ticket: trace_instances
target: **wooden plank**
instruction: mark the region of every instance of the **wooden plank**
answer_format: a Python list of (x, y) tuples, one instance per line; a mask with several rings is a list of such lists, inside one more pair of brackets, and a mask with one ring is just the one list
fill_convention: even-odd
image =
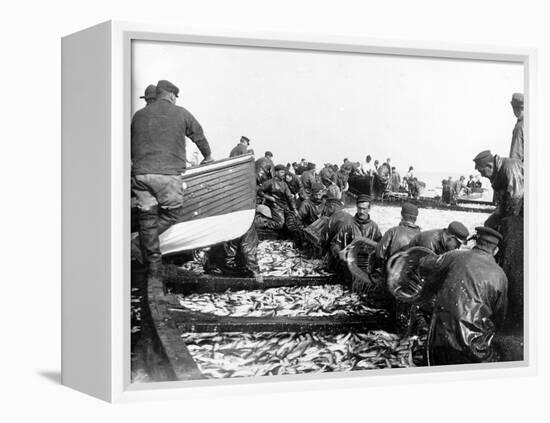
[(149, 279), (148, 284), (148, 302), (152, 321), (157, 335), (164, 353), (168, 361), (171, 372), (170, 376), (172, 380), (186, 380), (201, 379), (205, 378), (202, 374), (197, 364), (193, 359), (181, 337), (181, 333), (170, 313), (169, 308), (176, 304), (176, 299), (170, 295), (164, 295), (162, 284), (158, 279)]
[(243, 290), (249, 290), (266, 289), (280, 287), (314, 286), (325, 285), (334, 285), (341, 284), (341, 278), (336, 275), (295, 277), (283, 276), (265, 276), (261, 282), (255, 278), (237, 277), (210, 275), (199, 275), (191, 272), (187, 272), (172, 265), (167, 265), (164, 278), (166, 284), (171, 292), (185, 295), (193, 293), (220, 293), (230, 290), (234, 291)]
[(200, 175), (201, 176), (193, 176), (184, 181), (188, 187), (194, 187), (220, 178), (229, 179), (238, 179), (243, 178), (250, 179), (254, 179), (255, 174), (252, 167), (250, 163), (245, 163), (233, 168), (226, 168), (212, 171), (212, 172)]
[(186, 211), (190, 209), (196, 210), (212, 208), (216, 204), (222, 202), (235, 201), (239, 200), (245, 202), (252, 199), (254, 195), (250, 193), (250, 188), (245, 185), (240, 185), (242, 186), (227, 187), (218, 191), (215, 193), (207, 193), (199, 198), (189, 198), (189, 201), (183, 201), (182, 209)]
[(181, 332), (318, 332), (343, 333), (351, 331), (361, 332), (373, 330), (387, 330), (391, 328), (392, 322), (385, 315), (341, 316), (343, 315), (316, 317), (305, 316), (295, 317), (241, 317), (219, 316), (203, 313), (191, 312), (181, 307), (169, 307), (171, 319)]

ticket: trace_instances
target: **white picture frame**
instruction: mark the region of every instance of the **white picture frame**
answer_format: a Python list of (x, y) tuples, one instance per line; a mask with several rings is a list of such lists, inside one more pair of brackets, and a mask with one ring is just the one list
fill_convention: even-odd
[[(183, 27), (110, 21), (64, 37), (62, 43), (62, 137), (62, 215), (62, 384), (110, 402), (178, 398), (219, 394), (250, 393), (427, 382), (532, 375), (537, 371), (536, 342), (536, 256), (535, 252), (537, 219), (536, 161), (537, 139), (533, 130), (538, 115), (535, 107), (536, 51), (531, 49), (490, 46), (465, 45), (298, 34), (199, 30)], [(155, 383), (136, 385), (130, 384), (130, 251), (130, 203), (131, 46), (132, 40), (140, 40), (325, 51), (507, 62), (524, 64), (524, 72), (526, 155), (526, 177), (525, 300), (525, 358), (523, 362), (452, 366), (440, 368), (397, 369), (314, 375), (278, 376), (267, 378)]]

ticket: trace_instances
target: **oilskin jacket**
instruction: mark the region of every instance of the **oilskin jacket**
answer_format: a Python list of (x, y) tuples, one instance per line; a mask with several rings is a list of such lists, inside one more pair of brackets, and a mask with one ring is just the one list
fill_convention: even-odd
[(297, 193), (300, 197), (301, 198), (305, 198), (304, 188), (300, 177), (296, 175), (292, 175), (291, 174), (292, 178), (289, 182), (288, 180), (287, 183), (292, 194), (296, 195)]
[(272, 178), (274, 175), (274, 165), (272, 160), (267, 157), (264, 156), (256, 160), (255, 165), (256, 173), (260, 172), (261, 169), (267, 177)]
[(344, 209), (344, 205), (343, 202), (337, 199), (333, 198), (327, 198), (324, 203), (321, 215), (322, 216), (330, 217), (337, 212)]
[(442, 254), (448, 251), (444, 238), (444, 233), (445, 229), (437, 229), (431, 230), (423, 231), (413, 237), (409, 243), (409, 247), (413, 247), (418, 246), (422, 247), (427, 248), (433, 251), (437, 254)]
[(524, 181), (524, 171), (523, 164), (519, 159), (503, 158), (495, 155), (494, 159), (495, 171), (493, 178), (491, 178), (491, 184), (495, 194), (495, 198), (497, 206), (495, 213), (502, 217), (523, 215)]
[(420, 261), (419, 269), (422, 274), (428, 274), (435, 278), (440, 285), (435, 298), (430, 337), (428, 341), (431, 364), (436, 365), (473, 363), (499, 361), (499, 352), (494, 348), (493, 337), (501, 329), (506, 314), (508, 281), (504, 272), (496, 263), (492, 255), (477, 247), (470, 250), (455, 250), (439, 256), (428, 256)]
[(263, 183), (258, 189), (257, 193), (259, 198), (264, 198), (266, 194), (275, 198), (275, 203), (268, 202), (268, 205), (273, 206), (282, 210), (287, 209), (296, 210), (296, 205), (293, 194), (291, 192), (286, 182), (276, 177)]
[(161, 99), (137, 111), (132, 118), (131, 129), (131, 147), (132, 175), (148, 174), (179, 175), (186, 167), (186, 150), (185, 137), (190, 138), (197, 146), (205, 158), (211, 154), (210, 148), (201, 126), (192, 114), (184, 108), (176, 105), (167, 100)]
[(317, 203), (310, 199), (305, 199), (301, 204), (299, 208), (298, 212), (302, 225), (306, 227), (314, 222), (321, 217), (322, 212), (324, 208), (324, 200)]
[(337, 258), (339, 252), (345, 248), (355, 239), (361, 237), (370, 239), (377, 242), (382, 238), (382, 235), (377, 224), (369, 218), (362, 220), (355, 215), (352, 219), (348, 219), (339, 226), (338, 230), (335, 234), (330, 243), (330, 250), (333, 257)]
[(519, 161), (524, 162), (524, 120), (522, 115), (517, 121), (515, 126), (513, 130), (512, 137), (511, 145), (509, 157), (511, 158), (521, 160)]
[(399, 225), (391, 228), (385, 233), (375, 249), (375, 255), (380, 262), (384, 263), (394, 254), (408, 248), (411, 240), (420, 233), (420, 227), (412, 223), (405, 221), (401, 221)]

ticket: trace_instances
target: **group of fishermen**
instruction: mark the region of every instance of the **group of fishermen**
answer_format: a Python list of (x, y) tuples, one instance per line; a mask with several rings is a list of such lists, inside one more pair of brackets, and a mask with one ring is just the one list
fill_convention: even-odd
[[(438, 288), (425, 307), (432, 313), (431, 355), (435, 364), (482, 362), (502, 360), (504, 352), (497, 349), (493, 340), (498, 332), (506, 333), (511, 328), (522, 335), (523, 323), (523, 97), (515, 93), (511, 102), (518, 119), (513, 138), (511, 157), (507, 159), (483, 150), (474, 159), (476, 170), (491, 182), (496, 198), (496, 210), (472, 238), (462, 223), (453, 221), (445, 228), (423, 231), (415, 224), (420, 210), (414, 205), (406, 202), (401, 209), (401, 221), (383, 234), (370, 216), (372, 197), (365, 195), (358, 195), (354, 216), (345, 211), (342, 196), (350, 174), (371, 174), (378, 171), (369, 155), (363, 167), (347, 161), (338, 169), (328, 165), (317, 174), (315, 165), (304, 160), (292, 165), (274, 165), (272, 153), (268, 151), (256, 161), (257, 211), (254, 222), (246, 233), (237, 239), (211, 247), (205, 265), (206, 272), (251, 276), (261, 279), (257, 262), (258, 229), (285, 233), (301, 247), (315, 244), (317, 254), (325, 254), (332, 270), (346, 274), (346, 248), (359, 238), (373, 242), (372, 269), (383, 277), (388, 260), (395, 254), (416, 246), (430, 249), (435, 255), (425, 257), (418, 264), (420, 271), (436, 276)], [(144, 95), (147, 105), (134, 114), (131, 127), (132, 189), (139, 213), (139, 244), (132, 247), (139, 250), (142, 260), (148, 267), (148, 278), (162, 278), (162, 263), (158, 236), (177, 221), (183, 205), (182, 171), (186, 168), (185, 136), (197, 145), (206, 163), (212, 160), (210, 147), (200, 124), (188, 110), (176, 104), (180, 88), (168, 81), (162, 80), (155, 86), (149, 86)], [(231, 153), (231, 157), (252, 153), (249, 139), (243, 136)], [(395, 172), (388, 159), (383, 165), (389, 174)], [(472, 248), (462, 248), (470, 238), (476, 243)], [(413, 170), (411, 166), (408, 176), (413, 181)]]

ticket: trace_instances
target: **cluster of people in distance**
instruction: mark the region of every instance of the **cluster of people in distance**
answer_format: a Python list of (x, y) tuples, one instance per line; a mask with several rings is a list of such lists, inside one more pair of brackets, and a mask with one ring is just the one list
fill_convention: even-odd
[[(523, 95), (514, 93), (511, 104), (518, 120), (514, 129), (510, 158), (492, 154), (488, 149), (474, 157), (475, 169), (490, 181), (495, 194), (496, 209), (472, 238), (462, 223), (453, 220), (446, 228), (424, 231), (415, 224), (420, 210), (412, 203), (402, 204), (400, 221), (383, 234), (371, 218), (372, 196), (362, 195), (357, 196), (355, 214), (345, 211), (341, 195), (349, 188), (348, 179), (353, 176), (376, 175), (390, 179), (394, 187), (403, 183), (389, 158), (380, 165), (368, 155), (362, 164), (345, 160), (341, 166), (326, 164), (318, 173), (315, 164), (302, 159), (300, 163), (274, 165), (272, 153), (268, 151), (255, 161), (257, 190), (257, 214), (249, 230), (239, 238), (210, 247), (205, 266), (206, 272), (255, 277), (260, 280), (256, 255), (258, 240), (257, 230), (270, 231), (289, 237), (307, 253), (325, 256), (331, 268), (345, 279), (349, 278), (345, 249), (356, 240), (368, 240), (373, 246), (371, 273), (384, 282), (387, 262), (396, 254), (419, 245), (435, 253), (420, 259), (418, 270), (431, 275), (437, 287), (429, 301), (413, 306), (431, 315), (429, 351), (433, 364), (473, 363), (522, 358), (523, 350), (497, 341), (511, 334), (523, 338)], [(133, 240), (132, 249), (148, 267), (148, 278), (163, 278), (159, 234), (179, 220), (184, 198), (182, 174), (188, 165), (185, 148), (186, 137), (196, 144), (204, 158), (203, 163), (212, 161), (210, 146), (198, 121), (187, 109), (176, 105), (180, 88), (169, 81), (161, 80), (147, 88), (143, 97), (148, 105), (134, 113), (131, 128), (132, 191), (138, 211), (139, 237)], [(243, 136), (229, 156), (252, 154), (249, 138)], [(392, 299), (395, 314), (411, 313), (412, 308)], [(412, 165), (404, 178), (410, 191), (416, 180)], [(479, 181), (469, 182), (471, 190), (479, 185)], [(474, 241), (472, 248), (465, 247), (468, 240)]]

